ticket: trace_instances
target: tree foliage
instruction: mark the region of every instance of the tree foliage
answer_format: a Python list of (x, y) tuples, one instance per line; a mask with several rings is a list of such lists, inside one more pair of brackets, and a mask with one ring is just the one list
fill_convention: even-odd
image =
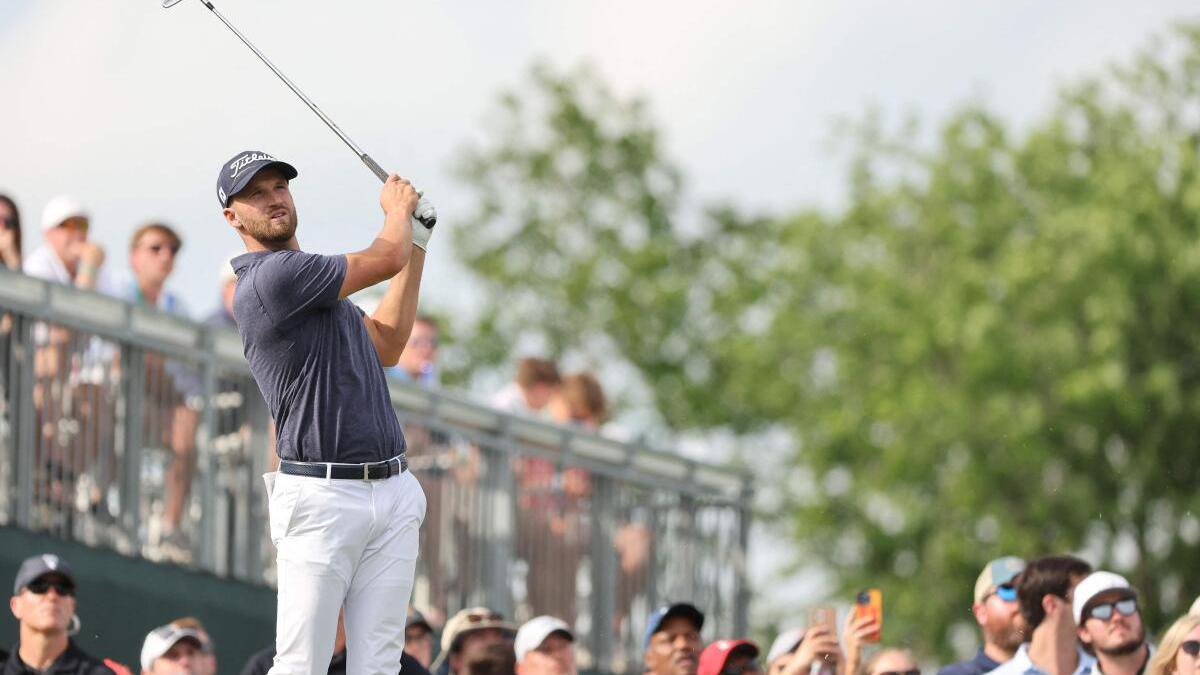
[(871, 584), (885, 590), (888, 642), (909, 644), (930, 656), (949, 657), (951, 627), (973, 624), (967, 612), (973, 580), (986, 560), (1007, 553), (1032, 556), (1078, 550), (1097, 565), (1127, 573), (1143, 593), (1149, 626), (1162, 629), (1200, 590), (1190, 571), (1200, 565), (1200, 501), (1196, 496), (1200, 400), (1200, 26), (1181, 26), (1119, 67), (1063, 89), (1051, 114), (1028, 129), (1015, 130), (981, 104), (966, 105), (942, 122), (929, 142), (908, 126), (895, 131), (869, 115), (853, 133), (847, 205), (836, 213), (807, 210), (781, 217), (749, 217), (731, 208), (712, 208), (698, 224), (680, 225), (680, 172), (668, 163), (643, 102), (619, 100), (589, 71), (561, 74), (539, 67), (527, 93), (504, 96), (496, 134), (466, 154), (462, 176), (479, 191), (481, 211), (456, 241), (464, 261), (481, 277), (488, 300), (473, 363), (495, 363), (509, 356), (506, 347), (536, 334), (554, 356), (589, 339), (611, 346), (638, 369), (668, 425), (680, 430), (786, 428), (797, 442), (787, 475), (765, 477), (786, 495), (778, 509), (802, 560), (819, 560), (833, 572), (838, 596)]

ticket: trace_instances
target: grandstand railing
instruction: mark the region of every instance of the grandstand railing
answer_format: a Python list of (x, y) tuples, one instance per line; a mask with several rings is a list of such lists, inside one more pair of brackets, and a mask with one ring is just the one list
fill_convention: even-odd
[[(185, 320), (88, 292), (0, 270), (0, 523), (51, 533), (64, 538), (252, 582), (274, 583), (274, 553), (267, 536), (266, 502), (261, 476), (275, 467), (270, 418), (248, 372), (237, 333)], [(429, 498), (413, 603), (440, 619), (466, 606), (485, 604), (518, 621), (547, 612), (576, 625), (584, 667), (616, 672), (638, 669), (645, 616), (665, 600), (688, 599), (708, 612), (706, 632), (714, 636), (746, 635), (748, 592), (745, 564), (753, 488), (745, 473), (523, 417), (501, 413), (456, 394), (393, 382), (390, 395), (408, 438), (410, 465)]]

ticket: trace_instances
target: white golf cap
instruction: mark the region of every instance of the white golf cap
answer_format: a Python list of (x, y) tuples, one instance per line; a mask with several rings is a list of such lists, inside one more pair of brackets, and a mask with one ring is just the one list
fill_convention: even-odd
[(51, 199), (43, 209), (42, 220), (42, 231), (53, 229), (72, 217), (88, 218), (88, 215), (79, 202), (70, 196), (60, 195)]
[(778, 636), (773, 642), (768, 652), (766, 662), (768, 666), (780, 657), (791, 652), (798, 647), (804, 636), (805, 630), (797, 628), (785, 631)]
[(140, 657), (141, 666), (144, 671), (152, 671), (154, 662), (168, 652), (175, 644), (184, 639), (191, 639), (195, 641), (198, 648), (203, 648), (204, 643), (198, 632), (191, 628), (180, 627), (173, 624), (167, 624), (154, 629), (148, 633), (143, 644)]
[(1103, 571), (1096, 571), (1084, 578), (1074, 589), (1073, 615), (1077, 625), (1081, 623), (1083, 610), (1092, 599), (1104, 592), (1115, 590), (1126, 591), (1130, 594), (1137, 595), (1128, 580), (1122, 576), (1111, 572)]
[(523, 661), (528, 653), (539, 648), (548, 637), (556, 633), (561, 634), (574, 643), (575, 636), (566, 622), (555, 617), (544, 615), (530, 620), (521, 626), (517, 632), (514, 642), (516, 661)]

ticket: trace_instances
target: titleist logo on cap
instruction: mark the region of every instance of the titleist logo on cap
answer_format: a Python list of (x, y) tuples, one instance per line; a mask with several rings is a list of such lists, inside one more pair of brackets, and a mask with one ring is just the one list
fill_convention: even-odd
[(234, 179), (239, 175), (240, 171), (250, 164), (259, 161), (278, 161), (276, 158), (268, 154), (255, 152), (249, 153), (235, 159), (229, 166), (231, 173), (229, 179)]

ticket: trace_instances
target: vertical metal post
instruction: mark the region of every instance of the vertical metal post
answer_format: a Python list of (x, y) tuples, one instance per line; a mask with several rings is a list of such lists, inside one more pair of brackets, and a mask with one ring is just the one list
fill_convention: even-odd
[[(13, 394), (15, 432), (14, 436), (16, 440), (12, 449), (14, 476), (15, 521), (18, 527), (31, 528), (34, 485), (34, 466), (36, 451), (36, 411), (34, 400), (35, 371), (34, 367), (35, 351), (33, 340), (34, 321), (27, 318), (16, 318), (13, 328), (13, 335), (18, 336), (23, 352), (18, 359), (15, 353), (12, 362), (18, 385)], [(43, 391), (43, 406), (48, 393)]]
[(615, 545), (617, 526), (615, 502), (615, 485), (610, 477), (592, 473), (590, 557), (591, 561), (591, 646), (593, 657), (592, 669), (601, 672), (610, 672), (615, 645), (613, 622), (616, 611), (617, 581), (617, 561)]
[(754, 491), (750, 479), (744, 479), (739, 506), (737, 510), (738, 524), (738, 548), (735, 569), (734, 608), (734, 635), (747, 635), (749, 630), (748, 613), (751, 591), (748, 575), (748, 551), (754, 500)]
[(228, 556), (217, 556), (217, 540), (224, 544), (220, 547), (223, 553), (228, 545), (229, 538), (227, 511), (217, 508), (217, 483), (218, 473), (217, 458), (213, 442), (215, 436), (216, 424), (214, 400), (216, 385), (214, 370), (212, 341), (210, 331), (204, 334), (204, 356), (200, 363), (202, 408), (200, 424), (196, 426), (198, 438), (194, 439), (197, 456), (195, 461), (198, 471), (192, 473), (193, 484), (199, 478), (201, 512), (199, 561), (201, 568), (222, 575), (227, 575)]
[(121, 493), (120, 498), (121, 507), (120, 518), (121, 526), (136, 549), (140, 549), (143, 542), (140, 534), (141, 522), (141, 506), (140, 491), (144, 440), (145, 402), (145, 355), (141, 348), (133, 344), (125, 344), (122, 353), (122, 386), (126, 403), (124, 423), (125, 427)]
[(671, 600), (695, 598), (697, 589), (697, 534), (695, 525), (696, 505), (695, 499), (689, 495), (685, 494), (680, 496), (678, 508), (681, 522), (677, 544), (678, 548), (680, 587), (674, 590), (676, 596)]
[(243, 485), (250, 502), (252, 516), (247, 524), (246, 547), (234, 553), (239, 557), (238, 566), (244, 566), (248, 580), (265, 582), (264, 573), (269, 561), (263, 557), (262, 544), (265, 524), (269, 523), (268, 498), (263, 481), (258, 479), (258, 475), (267, 471), (270, 467), (264, 465), (267, 455), (267, 449), (273, 447), (270, 437), (271, 419), (265, 403), (253, 382), (246, 378), (242, 385), (245, 419), (250, 428), (250, 438), (243, 451), (248, 453), (247, 464), (250, 468)]
[(483, 501), (486, 530), (484, 537), (486, 543), (483, 555), (487, 604), (490, 608), (510, 617), (513, 611), (513, 597), (510, 581), (510, 572), (512, 567), (514, 542), (516, 534), (515, 521), (516, 505), (514, 476), (508, 454), (495, 448), (489, 447), (482, 449), (486, 460), (483, 484)]

